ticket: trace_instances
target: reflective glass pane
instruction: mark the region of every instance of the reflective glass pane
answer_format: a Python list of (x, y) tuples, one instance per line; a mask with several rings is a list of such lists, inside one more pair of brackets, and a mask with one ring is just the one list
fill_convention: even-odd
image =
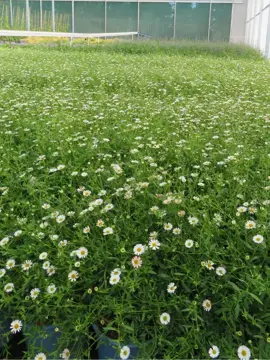
[(135, 2), (107, 2), (107, 32), (118, 32), (133, 31), (137, 31), (137, 18), (138, 4)]
[(74, 20), (75, 24), (75, 32), (84, 33), (104, 33), (105, 29), (105, 2), (77, 2), (77, 0), (74, 4), (75, 10)]
[(176, 37), (181, 38), (193, 40), (207, 40), (208, 36), (209, 16), (210, 5), (206, 3), (200, 3), (195, 2), (191, 3), (177, 3), (176, 24)]
[(42, 1), (42, 30), (45, 31), (51, 31), (53, 30), (52, 25), (52, 2), (50, 1)]
[(139, 32), (145, 35), (149, 35), (153, 37), (164, 38), (171, 38), (173, 35), (174, 13), (174, 3), (140, 3), (140, 19)]
[(229, 41), (230, 36), (231, 14), (232, 8), (232, 4), (212, 4), (211, 18), (210, 39), (210, 40), (215, 41)]
[(10, 17), (10, 11), (9, 2), (8, 0), (4, 0), (0, 2), (0, 29), (9, 29), (11, 28)]
[(12, 3), (13, 24), (13, 29), (20, 30), (26, 30), (27, 26), (26, 25), (26, 1), (24, 0), (13, 0)]
[(38, 0), (30, 0), (29, 2), (30, 20), (30, 30), (35, 31), (39, 31), (41, 30), (40, 21), (40, 1)]
[(72, 3), (69, 1), (55, 1), (55, 30), (58, 32), (72, 32)]

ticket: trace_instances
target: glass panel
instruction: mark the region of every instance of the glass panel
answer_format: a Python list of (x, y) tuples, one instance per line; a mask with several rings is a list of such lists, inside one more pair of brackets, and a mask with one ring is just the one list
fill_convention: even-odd
[(211, 18), (210, 39), (212, 41), (229, 41), (230, 33), (231, 18), (232, 4), (212, 4)]
[(10, 10), (9, 1), (7, 0), (5, 0), (0, 2), (0, 29), (10, 29), (11, 25), (10, 20)]
[(72, 32), (72, 3), (69, 1), (55, 1), (55, 30), (58, 32)]
[(192, 2), (194, 3), (178, 3), (176, 10), (177, 10), (176, 17), (176, 37), (181, 38), (193, 40), (207, 40), (208, 38), (209, 15), (210, 5), (205, 3)]
[(50, 1), (44, 1), (42, 0), (42, 30), (45, 31), (53, 31), (52, 26), (52, 2)]
[(173, 35), (174, 11), (174, 3), (140, 3), (140, 21), (139, 32), (143, 34), (161, 38), (171, 38)]
[(13, 29), (20, 30), (26, 30), (27, 26), (26, 25), (26, 1), (24, 0), (13, 0), (12, 3), (13, 24)]
[(35, 31), (39, 31), (41, 30), (40, 21), (40, 2), (39, 0), (33, 1), (35, 0), (31, 0), (30, 2), (29, 0), (30, 21), (30, 30)]
[(134, 2), (107, 2), (107, 32), (115, 32), (136, 31), (137, 29), (137, 20), (138, 4)]
[(75, 24), (75, 32), (82, 33), (104, 33), (105, 29), (105, 2), (77, 2), (77, 0), (74, 4), (75, 10), (74, 20)]

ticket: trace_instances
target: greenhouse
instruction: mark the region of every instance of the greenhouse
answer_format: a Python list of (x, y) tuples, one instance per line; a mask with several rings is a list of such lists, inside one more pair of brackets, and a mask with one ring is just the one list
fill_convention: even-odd
[(6, 28), (20, 30), (92, 33), (103, 33), (133, 31), (155, 38), (219, 41), (230, 41), (230, 35), (236, 37), (243, 36), (244, 19), (238, 17), (245, 9), (246, 5), (243, 0), (184, 1), (180, 0), (174, 1), (102, 1), (88, 0), (84, 1), (72, 0), (1, 0), (0, 5), (0, 29)]

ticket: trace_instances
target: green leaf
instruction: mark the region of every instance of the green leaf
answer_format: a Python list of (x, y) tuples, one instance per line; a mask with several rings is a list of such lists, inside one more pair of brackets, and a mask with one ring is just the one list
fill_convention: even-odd
[(255, 294), (248, 292), (249, 295), (253, 297), (256, 301), (262, 305), (264, 304), (262, 302)]

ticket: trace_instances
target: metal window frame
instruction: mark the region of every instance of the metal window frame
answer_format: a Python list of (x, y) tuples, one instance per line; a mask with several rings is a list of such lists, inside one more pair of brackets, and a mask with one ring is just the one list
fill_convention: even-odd
[[(208, 29), (207, 40), (210, 41), (211, 33), (211, 24), (212, 8), (212, 4), (217, 3), (217, 4), (228, 3), (232, 3), (232, 16), (233, 14), (233, 5), (236, 3), (243, 3), (244, 0), (226, 0), (222, 1), (218, 0), (198, 0), (198, 2), (205, 3), (209, 3), (209, 10)], [(108, 0), (56, 0), (59, 1), (71, 2), (72, 6), (72, 33), (75, 33), (75, 2), (85, 1), (90, 2), (101, 1), (105, 3), (104, 20), (104, 30), (107, 34), (107, 4)], [(140, 6), (141, 2), (161, 3), (167, 3), (172, 2), (169, 0), (129, 0), (132, 2), (137, 2), (138, 7), (137, 8), (138, 13), (137, 16), (137, 32), (140, 33), (140, 13), (141, 9)], [(195, 1), (191, 0), (174, 0), (174, 4), (175, 6), (174, 10), (173, 31), (173, 39), (177, 38), (176, 37), (176, 32), (177, 10), (177, 3), (191, 3)], [(29, 0), (25, 0), (26, 6), (26, 24), (27, 30), (30, 30), (30, 13)], [(56, 28), (55, 23), (55, 0), (50, 0), (52, 8), (52, 30), (54, 33)], [(39, 0), (40, 4), (40, 28), (43, 29), (43, 9), (42, 4), (43, 0)], [(13, 12), (12, 0), (10, 0), (10, 9), (11, 25), (13, 25)], [(121, 0), (109, 0), (112, 1), (121, 2)]]

